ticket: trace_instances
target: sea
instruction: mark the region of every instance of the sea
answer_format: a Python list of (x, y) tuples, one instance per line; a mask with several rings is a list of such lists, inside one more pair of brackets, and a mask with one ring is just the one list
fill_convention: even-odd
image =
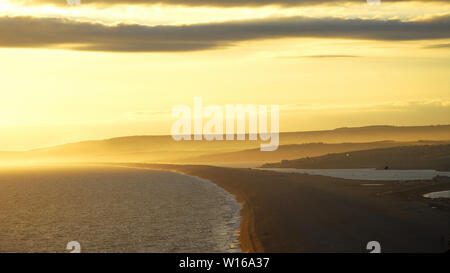
[[(150, 253), (205, 252), (241, 252), (238, 242), (241, 206), (231, 194), (207, 180), (172, 172), (132, 168), (96, 166), (65, 166), (61, 167), (27, 167), (0, 169), (0, 252), (39, 252), (62, 253), (77, 250), (81, 252), (109, 253), (138, 252)], [(77, 248), (68, 247), (69, 242), (75, 242)]]

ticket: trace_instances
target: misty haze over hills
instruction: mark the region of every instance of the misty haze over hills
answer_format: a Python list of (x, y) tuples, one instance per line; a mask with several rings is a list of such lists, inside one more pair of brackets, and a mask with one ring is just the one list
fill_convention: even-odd
[(113, 138), (104, 140), (86, 141), (21, 152), (0, 152), (0, 162), (5, 165), (30, 163), (85, 162), (166, 162), (179, 163), (202, 162), (210, 163), (224, 161), (251, 161), (276, 162), (282, 159), (293, 159), (308, 156), (316, 156), (339, 152), (410, 145), (443, 144), (450, 140), (450, 125), (439, 125), (435, 126), (409, 126), (405, 127), (389, 126), (374, 126), (351, 128), (342, 128), (331, 130), (280, 133), (280, 146), (277, 152), (259, 152), (260, 141), (174, 141), (171, 136), (134, 136)]
[(310, 157), (293, 160), (286, 160), (279, 163), (266, 164), (262, 167), (275, 168), (287, 168), (310, 169), (347, 169), (366, 168), (389, 169), (429, 169), (441, 171), (450, 171), (450, 144), (445, 145), (404, 146), (387, 148), (364, 150), (351, 152), (330, 154), (317, 157)]
[(295, 144), (282, 145), (275, 151), (268, 153), (262, 153), (259, 148), (233, 152), (210, 154), (203, 155), (186, 159), (187, 161), (195, 163), (221, 162), (222, 163), (239, 161), (252, 162), (275, 162), (283, 160), (291, 160), (306, 157), (310, 157), (319, 156), (331, 153), (337, 153), (362, 150), (384, 148), (400, 146), (425, 145), (429, 145), (450, 144), (450, 141), (424, 141), (419, 141), (406, 142), (390, 141), (383, 141), (356, 143), (317, 143)]

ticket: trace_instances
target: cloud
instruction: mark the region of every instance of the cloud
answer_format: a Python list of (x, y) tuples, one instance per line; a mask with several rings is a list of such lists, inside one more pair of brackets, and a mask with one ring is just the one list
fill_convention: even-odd
[(429, 45), (422, 48), (426, 49), (439, 49), (450, 48), (450, 43), (446, 43), (448, 44), (439, 44)]
[(443, 109), (450, 112), (450, 100), (442, 99), (444, 100), (429, 100), (413, 101), (399, 102), (391, 101), (378, 103), (356, 104), (322, 105), (324, 104), (289, 104), (281, 105), (280, 109), (284, 112), (302, 113), (309, 112), (324, 112), (333, 113), (342, 112), (351, 113), (374, 112), (386, 113), (389, 112), (412, 112), (420, 110)]
[(445, 124), (450, 124), (450, 101), (443, 98), (443, 100), (403, 101), (389, 101), (376, 103), (358, 104), (333, 104), (329, 105), (317, 104), (302, 104), (280, 105), (280, 119), (282, 119), (284, 124), (292, 126), (283, 130), (299, 130), (304, 130), (304, 126), (308, 126), (309, 130), (316, 128), (317, 129), (343, 127), (365, 126), (371, 124), (416, 125)]
[(203, 50), (231, 46), (236, 43), (243, 41), (284, 38), (329, 38), (378, 40), (391, 41), (437, 39), (450, 38), (450, 15), (438, 16), (419, 21), (344, 19), (331, 17), (323, 18), (295, 17), (258, 19), (186, 25), (167, 25), (151, 26), (132, 24), (105, 25), (99, 23), (75, 21), (57, 18), (13, 17), (0, 17), (0, 47), (41, 48), (58, 48), (87, 51), (138, 52), (169, 52)]
[[(129, 5), (145, 5), (158, 4), (171, 5), (194, 6), (221, 7), (248, 7), (272, 5), (285, 6), (302, 6), (325, 5), (335, 5), (349, 3), (365, 4), (366, 0), (81, 0), (81, 4), (112, 5), (120, 4)], [(67, 5), (66, 0), (29, 0), (25, 3), (34, 4), (44, 4)], [(408, 2), (412, 2), (413, 0), (382, 0), (382, 3)], [(422, 0), (424, 2), (450, 2), (450, 0)], [(419, 2), (420, 0), (414, 0)]]
[(362, 56), (352, 55), (339, 55), (327, 54), (323, 54), (321, 55), (317, 55), (299, 56), (282, 56), (279, 58), (294, 58), (292, 59), (299, 58), (355, 58), (360, 57)]

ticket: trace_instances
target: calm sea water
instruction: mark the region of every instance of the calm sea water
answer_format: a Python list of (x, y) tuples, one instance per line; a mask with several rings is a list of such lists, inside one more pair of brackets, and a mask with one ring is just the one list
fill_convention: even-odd
[(320, 175), (333, 177), (346, 179), (367, 180), (379, 180), (377, 181), (386, 180), (429, 180), (437, 175), (446, 176), (450, 176), (450, 172), (443, 172), (432, 170), (388, 170), (366, 169), (304, 169), (282, 168), (257, 168), (263, 170), (268, 170), (285, 173), (301, 173), (315, 175)]
[(7, 170), (0, 170), (0, 252), (65, 252), (66, 244), (70, 241), (79, 241), (82, 252), (240, 252), (237, 240), (240, 221), (240, 206), (231, 195), (215, 185), (205, 180), (170, 172), (125, 168), (99, 167), (66, 167), (62, 168), (34, 168)]

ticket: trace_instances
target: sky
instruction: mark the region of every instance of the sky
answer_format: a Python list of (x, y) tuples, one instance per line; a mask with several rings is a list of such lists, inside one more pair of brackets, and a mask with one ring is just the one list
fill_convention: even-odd
[(204, 104), (235, 104), (280, 105), (280, 131), (319, 130), (350, 126), (450, 124), (450, 0), (432, 1), (382, 0), (380, 5), (371, 5), (363, 0), (169, 0), (82, 0), (80, 5), (68, 5), (66, 0), (0, 0), (0, 150), (24, 150), (90, 139), (99, 139), (131, 135), (169, 134), (174, 119), (171, 115), (172, 106), (182, 104), (193, 106), (193, 97), (201, 96)]

